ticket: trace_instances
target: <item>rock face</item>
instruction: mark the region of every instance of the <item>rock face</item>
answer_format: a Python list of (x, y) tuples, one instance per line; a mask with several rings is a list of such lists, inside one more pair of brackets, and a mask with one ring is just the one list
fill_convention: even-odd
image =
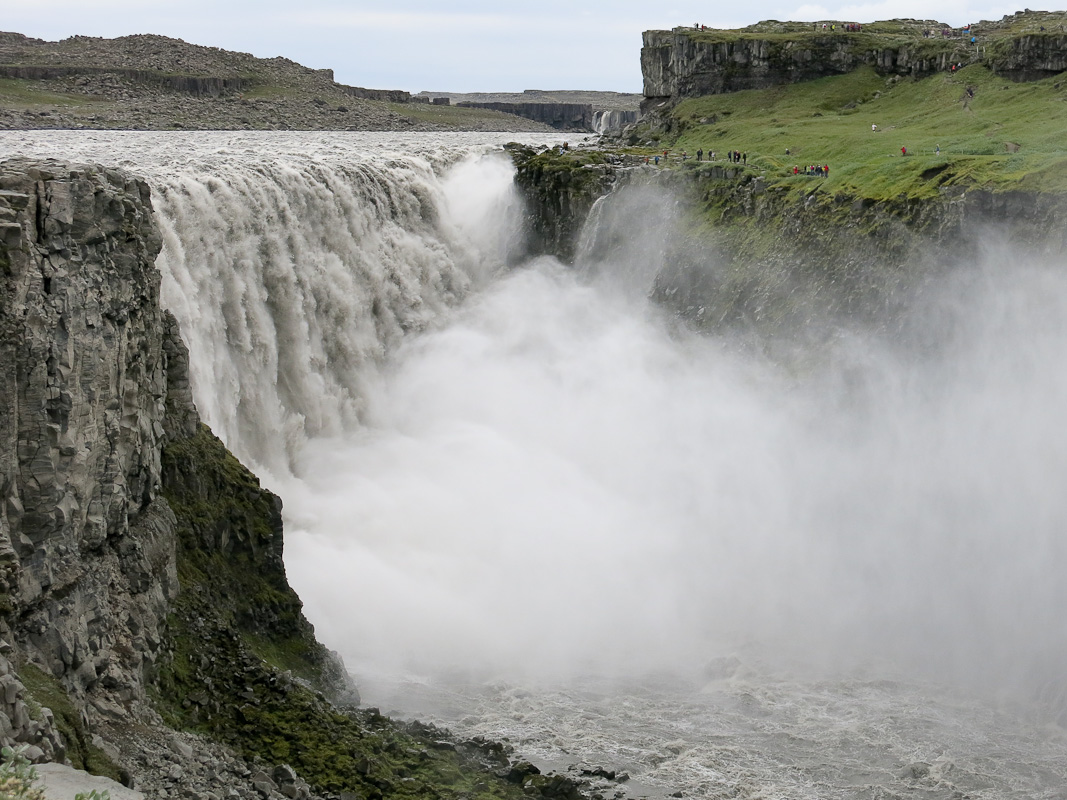
[(765, 22), (737, 31), (678, 29), (644, 32), (641, 56), (645, 109), (651, 104), (699, 96), (782, 85), (847, 73), (868, 64), (884, 74), (918, 77), (949, 69), (956, 64), (984, 63), (996, 73), (1017, 81), (1040, 79), (1067, 69), (1067, 16), (1059, 12), (1023, 12), (996, 22), (981, 22), (963, 31), (933, 20), (895, 20), (849, 30), (838, 20), (832, 30), (821, 23), (787, 23)]
[(516, 182), (524, 197), (527, 209), (526, 222), (528, 237), (527, 246), (530, 254), (551, 254), (568, 264), (573, 260), (582, 228), (596, 200), (606, 194), (615, 183), (616, 169), (599, 154), (579, 151), (560, 152), (554, 149), (538, 151), (518, 145), (508, 145), (517, 170)]
[[(161, 245), (146, 184), (119, 171), (90, 166), (12, 160), (0, 167), (0, 639), (0, 744), (29, 743), (28, 756), (39, 761), (73, 761), (73, 765), (120, 778), (120, 763), (132, 763), (159, 717), (148, 692), (173, 654), (180, 569), (197, 547), (208, 561), (230, 558), (273, 590), (255, 620), (236, 620), (225, 630), (228, 637), (276, 622), (284, 608), (288, 639), (297, 649), (297, 664), (317, 663), (319, 674), (343, 683), (301, 614), (300, 603), (286, 582), (281, 557), (280, 502), (235, 462), (224, 475), (195, 460), (201, 451), (179, 445), (205, 436), (192, 402), (187, 353), (173, 318), (158, 305), (159, 275), (153, 263)], [(196, 536), (188, 501), (175, 512), (164, 493), (186, 498), (191, 490), (227, 515), (211, 524), (212, 535)], [(105, 730), (115, 743), (132, 727), (140, 732), (126, 751), (95, 734)], [(244, 516), (217, 499), (239, 495)], [(169, 464), (179, 487), (167, 486), (164, 464)], [(185, 593), (195, 590), (187, 576)]]
[(593, 106), (589, 104), (479, 102), (464, 101), (456, 104), (461, 107), (480, 108), (497, 111), (540, 122), (558, 130), (586, 132), (595, 132)]
[[(9, 625), (25, 656), (65, 681), (74, 694), (91, 699), (99, 693), (108, 712), (133, 711), (144, 701), (143, 671), (159, 651), (161, 622), (177, 590), (172, 512), (159, 497), (162, 446), (169, 435), (184, 434), (197, 417), (189, 404), (186, 355), (174, 322), (158, 307), (158, 275), (153, 264), (161, 242), (152, 218), (148, 186), (117, 171), (13, 161), (0, 166), (0, 213), (5, 219), (0, 280), (0, 572)], [(182, 409), (172, 425), (166, 416), (167, 402)], [(178, 392), (168, 398), (170, 375)]]

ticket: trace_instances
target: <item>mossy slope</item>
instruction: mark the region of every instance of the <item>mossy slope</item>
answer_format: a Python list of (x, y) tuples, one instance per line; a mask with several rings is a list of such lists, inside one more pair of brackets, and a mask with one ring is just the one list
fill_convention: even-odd
[[(638, 132), (638, 138), (650, 138), (657, 149), (665, 144), (677, 150), (725, 153), (735, 149), (748, 153), (748, 171), (797, 196), (818, 192), (839, 193), (875, 200), (936, 197), (944, 187), (1051, 192), (1067, 191), (1067, 146), (1061, 133), (1067, 128), (1067, 80), (1057, 77), (1030, 83), (1014, 83), (995, 76), (987, 68), (977, 65), (915, 81), (883, 78), (868, 66), (845, 75), (794, 85), (683, 100), (673, 111), (666, 133)], [(809, 178), (792, 176), (793, 165), (829, 164), (830, 177), (815, 183)]]
[(522, 796), (521, 788), (491, 771), (509, 766), (502, 748), (483, 742), (458, 743), (432, 726), (397, 724), (374, 711), (330, 703), (326, 695), (344, 698), (348, 683), (339, 663), (317, 640), (302, 614), (300, 601), (285, 580), (281, 548), (280, 504), (204, 425), (195, 436), (172, 443), (164, 452), (164, 493), (179, 521), (178, 561), (181, 590), (168, 623), (167, 654), (155, 682), (156, 704), (170, 725), (199, 732), (228, 745), (247, 758), (263, 765), (289, 764), (320, 793), (350, 792), (364, 798), (504, 798)]

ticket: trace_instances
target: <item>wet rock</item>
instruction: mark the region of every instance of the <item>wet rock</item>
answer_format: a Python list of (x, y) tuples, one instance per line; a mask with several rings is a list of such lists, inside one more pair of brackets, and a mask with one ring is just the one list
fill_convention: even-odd
[(904, 779), (917, 780), (926, 778), (930, 775), (931, 765), (926, 762), (915, 762), (904, 767), (899, 776)]
[(502, 774), (510, 783), (523, 784), (530, 776), (541, 775), (540, 769), (528, 761), (518, 761)]

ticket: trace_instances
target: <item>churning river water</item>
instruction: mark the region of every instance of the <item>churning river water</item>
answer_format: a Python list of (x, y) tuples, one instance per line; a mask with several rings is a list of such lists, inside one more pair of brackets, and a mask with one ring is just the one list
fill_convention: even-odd
[[(679, 232), (676, 199), (638, 182), (598, 206), (575, 267), (523, 255), (523, 212), (500, 134), (0, 132), (0, 156), (35, 155), (121, 166), (148, 179), (162, 234), (162, 301), (176, 316), (191, 352), (195, 397), (204, 419), (285, 501), (287, 570), (321, 638), (344, 656), (369, 704), (511, 742), (522, 754), (557, 770), (579, 763), (627, 772), (632, 780), (603, 789), (609, 795), (756, 799), (1067, 798), (1067, 424), (1067, 276), (1062, 259), (1001, 252), (927, 280), (892, 325), (813, 318), (820, 335), (778, 330), (771, 348), (753, 331), (697, 334), (647, 298)], [(699, 270), (730, 270), (709, 252)]]

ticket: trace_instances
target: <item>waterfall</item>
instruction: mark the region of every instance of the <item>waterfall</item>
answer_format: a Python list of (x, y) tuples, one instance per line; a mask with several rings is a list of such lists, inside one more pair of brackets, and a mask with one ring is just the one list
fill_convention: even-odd
[(638, 111), (632, 110), (609, 110), (594, 112), (593, 129), (599, 135), (614, 134), (619, 133), (627, 126), (636, 123), (640, 116)]
[(425, 329), (506, 263), (521, 243), (519, 204), (502, 135), (292, 134), (161, 134), (54, 132), (31, 145), (43, 154), (126, 165), (149, 179), (164, 245), (156, 264), (162, 273), (162, 304), (176, 315), (190, 352), (195, 401), (203, 418), (237, 455), (259, 470), (283, 474), (293, 469), (295, 455), (308, 437), (337, 435), (358, 425), (367, 391), (387, 353), (407, 335)]

